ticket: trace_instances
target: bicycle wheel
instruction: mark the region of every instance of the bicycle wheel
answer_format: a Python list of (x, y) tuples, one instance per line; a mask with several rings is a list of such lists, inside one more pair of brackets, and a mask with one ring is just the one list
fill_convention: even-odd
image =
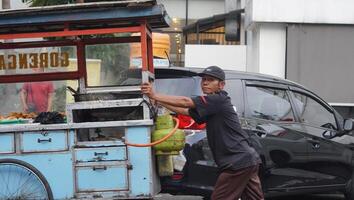
[(48, 183), (42, 174), (32, 166), (22, 161), (11, 159), (4, 159), (0, 161), (0, 200), (52, 200), (53, 198), (52, 192), (50, 188)]

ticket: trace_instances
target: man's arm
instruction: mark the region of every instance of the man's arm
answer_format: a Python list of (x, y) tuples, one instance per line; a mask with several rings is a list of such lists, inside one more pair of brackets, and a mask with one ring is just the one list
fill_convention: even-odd
[(22, 106), (22, 111), (25, 113), (29, 112), (28, 111), (28, 106), (26, 100), (27, 102), (27, 92), (23, 89), (21, 89), (20, 94), (20, 98)]
[(48, 101), (47, 108), (47, 112), (50, 112), (52, 109), (53, 95), (55, 93), (48, 93)]
[(182, 96), (178, 96), (166, 95), (155, 93), (152, 87), (151, 83), (144, 83), (141, 87), (142, 93), (146, 95), (150, 98), (155, 100), (162, 104), (171, 106), (175, 107), (186, 108), (195, 108), (195, 105), (191, 98)]
[(168, 109), (169, 110), (174, 112), (178, 114), (189, 115), (188, 108), (179, 107), (171, 106), (167, 104), (161, 103), (159, 102), (160, 105)]

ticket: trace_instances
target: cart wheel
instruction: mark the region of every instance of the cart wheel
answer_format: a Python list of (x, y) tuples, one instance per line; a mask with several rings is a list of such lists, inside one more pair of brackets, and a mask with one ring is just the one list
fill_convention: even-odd
[(53, 196), (52, 192), (48, 183), (44, 177), (39, 171), (29, 164), (19, 160), (9, 159), (0, 159), (0, 199), (10, 200), (14, 199), (19, 200), (25, 199), (32, 200), (52, 200)]

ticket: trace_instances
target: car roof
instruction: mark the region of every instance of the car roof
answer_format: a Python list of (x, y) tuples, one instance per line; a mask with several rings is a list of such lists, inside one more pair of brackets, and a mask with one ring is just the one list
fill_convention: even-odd
[[(309, 90), (307, 88), (297, 83), (288, 80), (273, 76), (257, 73), (249, 72), (245, 72), (234, 70), (224, 70), (226, 77), (226, 79), (239, 79), (251, 81), (264, 81), (287, 85), (294, 86), (307, 90)], [(180, 67), (154, 67), (157, 71), (156, 76), (156, 78), (179, 78), (196, 76), (199, 74), (198, 73), (202, 72), (204, 68)]]

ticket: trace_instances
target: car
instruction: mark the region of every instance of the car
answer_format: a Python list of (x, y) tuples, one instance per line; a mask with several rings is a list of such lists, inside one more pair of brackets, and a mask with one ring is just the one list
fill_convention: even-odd
[[(262, 146), (260, 153), (262, 161), (259, 172), (265, 197), (269, 197), (330, 192), (343, 192), (347, 200), (354, 200), (354, 154), (353, 119), (345, 119), (328, 104), (313, 92), (300, 84), (287, 80), (267, 75), (229, 70), (225, 70), (226, 76), (226, 82), (225, 89), (229, 94), (240, 118), (242, 128), (259, 139)], [(162, 191), (173, 194), (200, 195), (208, 198), (212, 192), (219, 173), (209, 148), (206, 136), (206, 130), (202, 128), (198, 130), (186, 128), (186, 143), (183, 153), (186, 159), (186, 163), (181, 171), (175, 170), (174, 175), (161, 178)], [(203, 69), (177, 67), (169, 68), (156, 68), (156, 90), (161, 93), (193, 97), (202, 94), (200, 87), (200, 78), (196, 74)]]

